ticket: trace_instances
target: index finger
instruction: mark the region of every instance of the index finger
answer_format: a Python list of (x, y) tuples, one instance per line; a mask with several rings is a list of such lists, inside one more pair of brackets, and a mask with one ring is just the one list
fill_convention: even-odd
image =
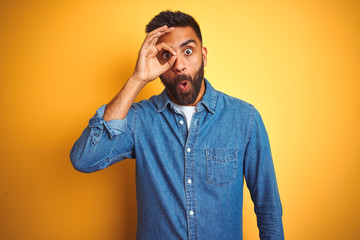
[[(163, 29), (160, 29), (161, 28), (156, 29), (150, 33), (149, 34), (144, 41), (143, 45), (149, 45), (147, 44), (154, 45), (155, 45), (159, 38), (163, 35), (174, 30), (174, 27), (168, 28), (164, 28), (160, 27)], [(163, 27), (167, 27), (166, 25)], [(150, 35), (151, 34), (153, 35)]]
[(159, 33), (161, 34), (165, 33), (170, 32), (175, 28), (173, 27), (169, 27), (166, 25), (163, 26), (155, 29), (149, 33), (148, 32), (147, 38), (151, 37)]
[(169, 52), (173, 55), (176, 55), (176, 53), (174, 49), (172, 47), (167, 44), (163, 42), (155, 46), (158, 52), (163, 51), (161, 50), (165, 50)]

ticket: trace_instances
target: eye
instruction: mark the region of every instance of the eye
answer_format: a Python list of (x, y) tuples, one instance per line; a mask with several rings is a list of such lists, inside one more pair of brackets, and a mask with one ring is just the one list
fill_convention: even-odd
[(186, 49), (185, 52), (186, 55), (188, 55), (192, 54), (193, 51), (190, 49)]
[(164, 52), (162, 56), (164, 59), (169, 59), (172, 55), (168, 52)]

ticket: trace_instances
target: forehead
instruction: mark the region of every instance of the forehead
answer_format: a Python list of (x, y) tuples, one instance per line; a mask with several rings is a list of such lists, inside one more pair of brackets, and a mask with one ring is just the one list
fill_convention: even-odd
[(167, 33), (159, 38), (157, 43), (165, 42), (169, 45), (174, 48), (179, 46), (186, 41), (191, 39), (196, 41), (196, 45), (201, 46), (200, 41), (195, 32), (190, 26), (185, 26), (187, 27), (175, 27), (173, 31), (168, 33)]

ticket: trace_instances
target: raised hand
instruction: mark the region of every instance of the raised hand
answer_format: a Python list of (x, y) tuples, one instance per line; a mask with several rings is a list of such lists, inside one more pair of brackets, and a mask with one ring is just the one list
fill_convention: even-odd
[[(160, 43), (156, 45), (159, 38), (163, 35), (169, 32), (173, 31), (173, 27), (169, 28), (165, 25), (154, 30), (147, 35), (143, 43), (139, 52), (137, 61), (133, 77), (146, 83), (154, 80), (163, 73), (170, 69), (174, 65), (176, 58), (176, 52), (170, 46), (165, 43)], [(168, 52), (172, 55), (169, 59), (160, 61), (157, 57), (158, 53), (163, 50)]]

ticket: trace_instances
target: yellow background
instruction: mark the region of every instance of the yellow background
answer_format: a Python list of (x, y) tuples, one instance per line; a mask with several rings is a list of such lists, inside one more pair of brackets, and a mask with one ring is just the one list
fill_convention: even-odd
[[(0, 240), (40, 239), (49, 240), (97, 240), (134, 239), (136, 228), (135, 165), (133, 160), (127, 160), (94, 174), (83, 174), (75, 171), (70, 164), (69, 153), (72, 146), (97, 108), (112, 99), (133, 71), (139, 47), (145, 37), (144, 28), (148, 21), (160, 11), (165, 9), (182, 10), (195, 16), (202, 29), (204, 44), (208, 49), (208, 65), (205, 69), (205, 75), (217, 89), (254, 104), (261, 113), (269, 134), (284, 214), (283, 219), (286, 238), (294, 240), (315, 239), (358, 239), (360, 234), (359, 209), (360, 111), (360, 6), (359, 1), (341, 0), (302, 0), (288, 1), (284, 0), (196, 1), (190, 0), (174, 1), (56, 0), (52, 1), (0, 0), (0, 96), (1, 112), (0, 137), (0, 225)], [(256, 220), (247, 187), (244, 188), (244, 239), (258, 239)], [(137, 101), (158, 93), (164, 88), (157, 79), (141, 92)]]

